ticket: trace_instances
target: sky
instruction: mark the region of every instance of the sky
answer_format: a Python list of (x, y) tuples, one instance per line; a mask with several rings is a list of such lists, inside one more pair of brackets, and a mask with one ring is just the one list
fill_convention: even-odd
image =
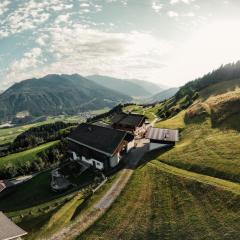
[(110, 76), (125, 79), (140, 79), (170, 86), (179, 86), (227, 63), (240, 60), (240, 0), (234, 0), (50, 0), (0, 0), (0, 90), (3, 90), (15, 83), (28, 78), (39, 77), (54, 73), (59, 74), (68, 74), (77, 73), (84, 76), (96, 74)]

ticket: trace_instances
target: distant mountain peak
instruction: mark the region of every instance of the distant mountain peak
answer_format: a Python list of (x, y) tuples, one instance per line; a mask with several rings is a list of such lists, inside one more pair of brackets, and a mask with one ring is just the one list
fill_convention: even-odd
[(161, 88), (161, 87), (156, 84), (147, 81), (134, 79), (124, 79), (116, 78), (108, 76), (100, 75), (90, 75), (92, 76), (87, 76), (86, 78), (95, 82), (105, 87), (116, 90), (122, 93), (124, 93), (130, 96), (135, 97), (149, 97), (158, 92), (164, 89)]

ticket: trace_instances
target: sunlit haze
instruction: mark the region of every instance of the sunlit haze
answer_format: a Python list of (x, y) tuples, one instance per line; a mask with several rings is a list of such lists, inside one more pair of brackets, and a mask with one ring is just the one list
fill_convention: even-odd
[(204, 74), (224, 64), (240, 60), (240, 1), (234, 0), (117, 0), (44, 0), (40, 1), (34, 0), (23, 0), (15, 1), (3, 0), (0, 4), (0, 89), (5, 89), (14, 83), (27, 78), (38, 77), (53, 73), (64, 74), (78, 73), (84, 76), (96, 74), (111, 76), (124, 79), (132, 78), (146, 80), (170, 86), (179, 86)]

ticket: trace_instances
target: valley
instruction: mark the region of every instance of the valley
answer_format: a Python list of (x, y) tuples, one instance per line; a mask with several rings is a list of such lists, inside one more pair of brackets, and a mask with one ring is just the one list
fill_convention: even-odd
[[(240, 231), (239, 225), (240, 175), (240, 167), (239, 100), (240, 78), (226, 80), (214, 77), (216, 72), (212, 72), (210, 77), (206, 76), (182, 87), (174, 96), (156, 103), (142, 104), (129, 103), (121, 104), (110, 110), (106, 108), (92, 112), (94, 116), (86, 121), (82, 115), (48, 118), (45, 122), (12, 128), (0, 130), (3, 135), (1, 144), (8, 143), (15, 143), (17, 147), (28, 146), (18, 152), (9, 154), (0, 158), (0, 168), (13, 165), (18, 169), (27, 162), (35, 161), (40, 168), (35, 177), (26, 182), (15, 187), (14, 191), (0, 198), (0, 209), (18, 225), (29, 232), (25, 239), (62, 239), (70, 240), (91, 239), (157, 239), (170, 240), (174, 239), (199, 240), (207, 239), (226, 240), (238, 239)], [(146, 123), (151, 129), (151, 124), (156, 128), (169, 130), (178, 129), (180, 141), (166, 146), (160, 144), (158, 149), (150, 151), (151, 139), (145, 139), (146, 135), (137, 135), (136, 141), (146, 141), (147, 152), (140, 160), (137, 166), (133, 166), (135, 159), (132, 153), (140, 154), (140, 150), (136, 146), (125, 157), (127, 161), (110, 174), (106, 174), (106, 178), (99, 177), (99, 170), (95, 171), (91, 168), (79, 175), (72, 169), (77, 169), (77, 165), (67, 169), (67, 161), (69, 148), (64, 143), (79, 126), (86, 126), (86, 132), (82, 131), (81, 134), (92, 134), (101, 129), (103, 136), (96, 136), (96, 139), (103, 139), (105, 132), (118, 131), (114, 128), (126, 129), (128, 121), (141, 121), (146, 118)], [(52, 178), (51, 171), (57, 167), (67, 170), (68, 178), (75, 184), (64, 192), (56, 192), (52, 191), (50, 184)], [(124, 185), (118, 193), (117, 197), (108, 205), (110, 189), (114, 189), (123, 182), (122, 176), (125, 176)], [(95, 210), (98, 205), (107, 207), (103, 210)], [(124, 175), (127, 171), (131, 171), (130, 177)], [(121, 118), (114, 120), (114, 116), (119, 114)], [(102, 140), (93, 144), (105, 144)], [(73, 125), (62, 125), (59, 121)], [(37, 158), (43, 158), (43, 165)], [(19, 170), (16, 177), (21, 175)], [(74, 136), (79, 137), (80, 133)]]

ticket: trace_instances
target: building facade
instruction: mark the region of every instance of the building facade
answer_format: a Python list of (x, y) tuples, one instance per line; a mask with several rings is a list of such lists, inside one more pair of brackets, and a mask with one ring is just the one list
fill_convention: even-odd
[(106, 127), (84, 123), (79, 126), (67, 139), (68, 141), (69, 151), (71, 155), (71, 160), (82, 162), (96, 169), (104, 172), (108, 172), (118, 166), (122, 159), (125, 154), (131, 150), (134, 146), (134, 136), (128, 132)]

